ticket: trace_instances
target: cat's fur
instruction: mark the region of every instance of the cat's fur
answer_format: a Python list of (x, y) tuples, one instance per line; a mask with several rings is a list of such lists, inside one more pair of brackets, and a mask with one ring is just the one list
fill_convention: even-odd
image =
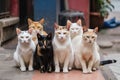
[(67, 20), (67, 27), (68, 27), (70, 31), (70, 35), (72, 40), (72, 44), (74, 53), (74, 68), (81, 69), (81, 65), (80, 64), (78, 55), (80, 52), (79, 48), (81, 44), (82, 37), (83, 33), (83, 29), (82, 26), (81, 19), (79, 19), (75, 22), (77, 23), (73, 23), (69, 20)]
[(33, 69), (33, 54), (35, 50), (35, 45), (32, 39), (31, 32), (32, 34), (32, 30), (30, 29), (27, 31), (22, 31), (18, 28), (16, 28), (16, 32), (18, 36), (18, 44), (15, 52), (14, 53), (14, 59), (16, 62), (17, 66), (19, 66), (21, 71), (26, 71), (26, 69), (27, 67), (29, 71), (32, 71)]
[(72, 58), (74, 58), (73, 55), (73, 50), (71, 41), (70, 34), (68, 30), (65, 26), (60, 26), (57, 24), (55, 24), (55, 30), (54, 37), (52, 43), (53, 45), (54, 57), (55, 68), (55, 72), (60, 72), (60, 69), (63, 69), (63, 72), (68, 72), (68, 68), (71, 69), (72, 68), (72, 64), (74, 59)]
[(40, 35), (38, 32), (37, 36), (38, 38), (38, 42), (34, 56), (34, 68), (40, 70), (40, 72), (52, 72), (54, 69), (54, 65), (53, 54), (52, 39), (52, 33), (50, 33), (46, 36)]
[(28, 19), (29, 30), (31, 27), (33, 29), (32, 34), (32, 40), (35, 42), (36, 46), (38, 42), (37, 37), (37, 33), (41, 34), (42, 35), (47, 35), (47, 34), (44, 30), (43, 25), (45, 21), (43, 17), (40, 21), (34, 21), (29, 18)]
[(99, 51), (99, 48), (96, 41), (97, 37), (96, 31), (97, 32), (98, 31), (98, 27), (94, 28), (96, 29), (86, 29), (86, 30), (83, 28), (85, 32), (84, 31), (81, 43), (80, 50), (79, 48), (80, 52), (79, 57), (81, 65), (83, 72), (84, 73), (92, 73), (93, 68), (94, 70), (98, 69), (98, 68), (100, 64), (100, 55), (98, 51)]
[(81, 19), (79, 19), (75, 22), (77, 23), (73, 23), (69, 20), (67, 20), (67, 27), (69, 28), (70, 32), (71, 39), (72, 39), (77, 36), (77, 35), (82, 36), (83, 32), (82, 26)]

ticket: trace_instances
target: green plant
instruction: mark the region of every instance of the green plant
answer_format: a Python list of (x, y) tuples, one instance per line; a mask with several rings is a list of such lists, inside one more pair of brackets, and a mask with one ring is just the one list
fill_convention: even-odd
[(109, 0), (95, 0), (96, 2), (96, 7), (98, 11), (99, 11), (101, 16), (106, 17), (108, 16), (109, 12), (113, 10), (114, 9), (114, 5), (110, 3), (112, 2)]

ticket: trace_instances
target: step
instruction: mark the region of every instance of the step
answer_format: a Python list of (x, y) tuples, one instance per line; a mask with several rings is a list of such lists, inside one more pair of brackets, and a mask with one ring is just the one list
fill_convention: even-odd
[(34, 71), (34, 73), (32, 79), (33, 80), (105, 80), (100, 70), (94, 72), (90, 74), (83, 74), (81, 71), (77, 70), (73, 70), (67, 73), (59, 72), (61, 73), (54, 73), (56, 72), (50, 73), (41, 73), (38, 71)]

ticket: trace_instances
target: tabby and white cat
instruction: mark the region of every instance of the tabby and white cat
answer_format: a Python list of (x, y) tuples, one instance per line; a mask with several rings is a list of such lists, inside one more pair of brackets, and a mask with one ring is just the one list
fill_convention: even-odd
[(92, 73), (93, 68), (94, 70), (98, 69), (98, 68), (100, 64), (100, 55), (98, 51), (99, 51), (99, 48), (96, 41), (97, 37), (96, 31), (97, 33), (98, 31), (98, 27), (94, 28), (96, 29), (87, 29), (85, 30), (84, 28), (85, 33), (84, 31), (83, 35), (80, 47), (79, 49), (80, 51), (79, 57), (83, 72), (84, 73)]
[(32, 39), (31, 32), (32, 34), (32, 30), (30, 29), (27, 31), (22, 31), (18, 28), (16, 28), (16, 32), (18, 36), (18, 44), (15, 52), (14, 53), (14, 59), (16, 63), (17, 66), (20, 67), (21, 72), (22, 71), (26, 71), (26, 69), (27, 67), (29, 71), (32, 71), (33, 69), (33, 54), (35, 50), (35, 45)]
[(38, 42), (37, 37), (37, 33), (41, 34), (42, 35), (46, 35), (48, 34), (44, 31), (43, 26), (43, 25), (45, 21), (43, 17), (40, 21), (34, 21), (29, 18), (28, 17), (28, 21), (29, 29), (33, 28), (31, 29), (33, 29), (32, 34), (32, 40), (35, 42), (36, 46)]
[(55, 30), (54, 37), (52, 42), (53, 46), (54, 56), (55, 70), (55, 72), (60, 72), (60, 69), (63, 69), (63, 72), (68, 72), (68, 69), (72, 69), (72, 64), (74, 59), (72, 58), (74, 58), (73, 55), (73, 51), (70, 35), (69, 30), (64, 26), (60, 26), (56, 24), (55, 25)]

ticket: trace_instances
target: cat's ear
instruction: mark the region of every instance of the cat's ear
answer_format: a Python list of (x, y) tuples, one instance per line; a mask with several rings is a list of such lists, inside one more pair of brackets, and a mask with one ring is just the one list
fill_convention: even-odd
[(47, 35), (47, 39), (51, 40), (52, 38), (52, 33), (50, 33)]
[(83, 33), (88, 31), (88, 27), (84, 26), (83, 27)]
[(97, 27), (93, 30), (96, 34), (98, 31), (98, 27)]
[(78, 19), (76, 23), (80, 26), (82, 26), (82, 23), (81, 19)]
[(56, 23), (54, 23), (54, 28), (57, 29), (59, 28), (59, 25)]
[(32, 19), (28, 18), (28, 25), (31, 25), (32, 21), (33, 23)]
[(31, 34), (32, 34), (33, 28), (31, 28), (27, 31)]
[(72, 23), (70, 20), (67, 20), (67, 25), (66, 26), (69, 31), (69, 29)]
[(39, 22), (41, 22), (39, 23), (43, 25), (45, 21), (43, 17)]
[(22, 31), (18, 28), (16, 28), (16, 32), (18, 36), (21, 32)]
[(38, 40), (41, 40), (43, 38), (42, 35), (41, 36), (38, 32), (37, 35)]

